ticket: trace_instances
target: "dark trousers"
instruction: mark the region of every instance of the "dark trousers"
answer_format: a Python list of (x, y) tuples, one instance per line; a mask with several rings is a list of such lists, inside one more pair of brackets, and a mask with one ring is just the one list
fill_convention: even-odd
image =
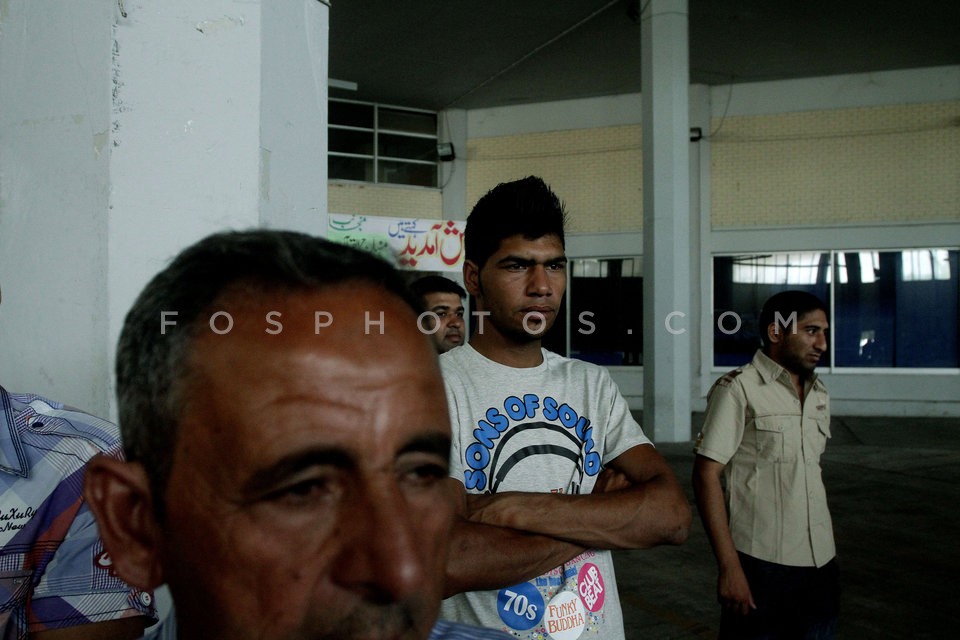
[(726, 609), (722, 611), (719, 639), (727, 640), (828, 640), (834, 637), (837, 627), (840, 595), (839, 568), (835, 559), (821, 567), (792, 567), (763, 561), (741, 553), (739, 557), (757, 607), (745, 616)]

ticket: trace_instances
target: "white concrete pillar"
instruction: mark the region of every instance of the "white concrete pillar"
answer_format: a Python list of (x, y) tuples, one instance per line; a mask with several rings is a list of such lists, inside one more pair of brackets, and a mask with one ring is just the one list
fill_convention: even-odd
[(297, 230), (323, 236), (326, 231), (328, 172), (327, 162), (328, 24), (329, 2), (325, 0), (262, 0), (261, 52), (260, 169), (260, 222), (265, 226)]
[(146, 281), (181, 249), (211, 232), (260, 226), (293, 229), (322, 235), (327, 193), (327, 76), (329, 5), (319, 0), (149, 0), (128, 4), (127, 16), (118, 18), (115, 30), (113, 115), (114, 119), (110, 178), (109, 289), (110, 309), (109, 348), (111, 362), (125, 313)]
[(0, 306), (0, 384), (11, 391), (40, 393), (95, 413), (107, 413), (109, 366), (106, 353), (107, 261), (106, 251), (111, 117), (111, 32), (116, 6), (102, 2), (38, 2), (34, 0), (8, 0), (0, 3), (0, 286), (3, 300)]
[(126, 312), (145, 283), (182, 248), (213, 231), (263, 226), (322, 233), (327, 197), (327, 79), (329, 4), (326, 0), (154, 0), (62, 3), (5, 0), (0, 11), (0, 208), (0, 272), (4, 299), (0, 313), (0, 382), (11, 389), (42, 393), (101, 415), (114, 415), (112, 375), (115, 344)]
[(441, 163), (440, 183), (441, 187), (443, 219), (465, 220), (473, 203), (467, 203), (467, 152), (468, 126), (467, 111), (460, 109), (448, 109), (439, 113), (439, 142), (450, 142), (454, 145), (455, 159)]
[(642, 63), (644, 297), (644, 426), (657, 442), (685, 441), (691, 437), (690, 398), (690, 330), (679, 331), (690, 320), (690, 253), (688, 12), (686, 0), (649, 0), (641, 17)]
[(691, 213), (692, 283), (699, 281), (699, 286), (692, 289), (692, 315), (687, 325), (692, 333), (691, 354), (691, 396), (694, 402), (702, 403), (711, 384), (713, 331), (712, 294), (713, 287), (712, 258), (709, 240), (711, 233), (711, 161), (712, 91), (707, 85), (691, 85), (690, 125), (692, 129), (699, 129), (700, 139), (690, 144), (691, 190)]

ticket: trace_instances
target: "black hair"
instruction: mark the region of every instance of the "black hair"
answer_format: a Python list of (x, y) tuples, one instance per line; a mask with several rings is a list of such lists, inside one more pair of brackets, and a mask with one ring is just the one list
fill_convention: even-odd
[(504, 239), (518, 234), (528, 239), (537, 239), (547, 235), (556, 235), (565, 247), (564, 226), (567, 218), (563, 203), (540, 177), (530, 176), (519, 180), (499, 184), (478, 200), (468, 217), (464, 234), (465, 258), (475, 263), (481, 269), (488, 258), (496, 252)]
[(770, 325), (776, 323), (785, 330), (792, 325), (792, 331), (796, 331), (796, 324), (800, 317), (812, 311), (821, 310), (828, 315), (828, 310), (824, 302), (814, 295), (808, 292), (799, 290), (788, 290), (773, 295), (765, 301), (759, 315), (758, 322), (758, 332), (760, 336), (762, 348), (766, 351), (769, 347), (767, 336), (767, 330)]
[(423, 301), (426, 295), (432, 293), (452, 293), (457, 295), (462, 299), (466, 297), (466, 291), (456, 282), (448, 278), (437, 275), (428, 275), (419, 278), (413, 281), (410, 286), (413, 293)]

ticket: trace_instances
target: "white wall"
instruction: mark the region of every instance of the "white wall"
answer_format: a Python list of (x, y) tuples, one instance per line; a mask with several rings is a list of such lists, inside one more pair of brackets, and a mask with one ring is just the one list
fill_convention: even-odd
[(267, 227), (290, 229), (318, 235), (326, 234), (327, 192), (327, 110), (328, 88), (328, 7), (325, 0), (263, 0), (262, 5), (260, 96), (260, 223)]
[[(0, 239), (0, 284), (4, 293), (0, 313), (0, 382), (9, 389), (40, 392), (99, 414), (113, 417), (112, 366), (114, 346), (127, 310), (145, 282), (182, 248), (212, 231), (262, 226), (320, 230), (326, 207), (326, 100), (328, 5), (320, 0), (145, 0), (125, 3), (127, 16), (122, 16), (117, 2), (8, 0), (0, 4)], [(316, 167), (309, 180), (290, 168)]]
[(7, 0), (0, 5), (0, 246), (0, 286), (4, 295), (0, 309), (0, 384), (10, 390), (38, 392), (100, 414), (107, 412), (107, 277), (107, 207), (109, 192), (111, 61), (111, 3), (97, 1), (60, 2), (29, 0)]
[(951, 101), (960, 99), (960, 65), (802, 79), (776, 82), (748, 83), (711, 87), (713, 116), (772, 114), (827, 109), (834, 109)]
[[(708, 90), (712, 116), (774, 114), (796, 111), (948, 101), (960, 99), (960, 66), (939, 67), (781, 81), (691, 88), (692, 102), (701, 101), (698, 92)], [(468, 111), (468, 138), (494, 137), (553, 131), (637, 124), (641, 122), (641, 102), (639, 93), (473, 110)], [(691, 104), (692, 121), (699, 106)]]

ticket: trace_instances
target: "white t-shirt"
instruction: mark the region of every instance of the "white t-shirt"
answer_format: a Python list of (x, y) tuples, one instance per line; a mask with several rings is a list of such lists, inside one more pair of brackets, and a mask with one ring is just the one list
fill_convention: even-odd
[[(549, 492), (591, 494), (601, 468), (635, 445), (650, 444), (609, 374), (601, 367), (543, 350), (543, 362), (534, 368), (512, 368), (486, 359), (468, 344), (450, 351), (440, 358), (445, 383), (453, 433), (451, 475), (463, 483), (469, 493), (497, 493), (503, 491)], [(624, 638), (623, 623), (611, 554), (606, 550), (591, 550), (531, 581), (498, 590), (463, 593), (443, 601), (442, 617), (504, 630), (520, 638), (570, 640), (582, 637), (601, 640)]]

